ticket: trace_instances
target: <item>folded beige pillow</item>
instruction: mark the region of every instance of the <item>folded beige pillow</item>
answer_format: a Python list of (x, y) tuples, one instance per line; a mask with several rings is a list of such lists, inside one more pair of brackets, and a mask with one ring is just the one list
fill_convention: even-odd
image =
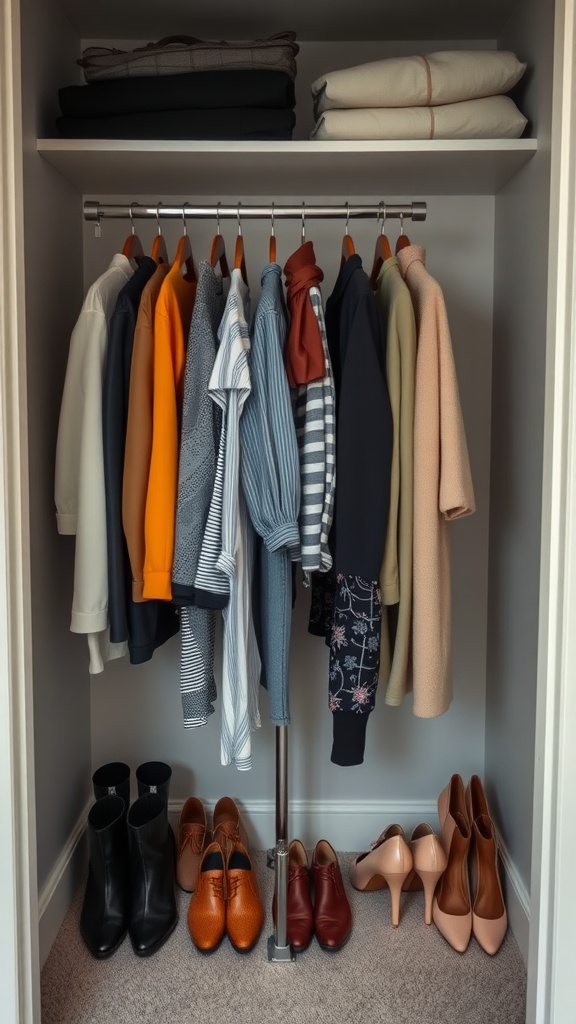
[(381, 108), (325, 111), (320, 117), (311, 135), (314, 140), (377, 140), (478, 139), (520, 138), (527, 122), (510, 97), (504, 96), (494, 96), (487, 98), (431, 107)]
[(447, 51), (431, 53), (427, 55), (385, 59), (338, 71), (331, 72), (317, 79), (311, 86), (316, 117), (326, 110), (357, 108), (435, 106), (507, 93), (521, 78), (526, 68), (511, 51), (489, 51)]

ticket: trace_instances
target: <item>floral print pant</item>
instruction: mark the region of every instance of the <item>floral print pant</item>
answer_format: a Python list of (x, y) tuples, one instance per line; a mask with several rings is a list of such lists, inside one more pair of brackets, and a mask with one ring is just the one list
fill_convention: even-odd
[(357, 576), (329, 573), (323, 575), (316, 573), (313, 577), (309, 632), (325, 636), (330, 652), (329, 677), (329, 707), (331, 711), (342, 711), (368, 714), (374, 709), (379, 669), (381, 621), (381, 596), (378, 581), (369, 581)]

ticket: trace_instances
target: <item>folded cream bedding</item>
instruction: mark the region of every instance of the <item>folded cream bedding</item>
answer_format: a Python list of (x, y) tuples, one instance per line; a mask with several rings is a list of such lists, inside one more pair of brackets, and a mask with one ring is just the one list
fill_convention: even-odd
[(509, 96), (492, 96), (487, 98), (430, 107), (418, 107), (329, 110), (321, 114), (311, 135), (314, 140), (380, 140), (475, 139), (519, 138), (528, 122)]
[(312, 84), (315, 117), (330, 109), (437, 106), (507, 93), (521, 78), (526, 68), (511, 51), (441, 51), (422, 56), (390, 58), (324, 74)]

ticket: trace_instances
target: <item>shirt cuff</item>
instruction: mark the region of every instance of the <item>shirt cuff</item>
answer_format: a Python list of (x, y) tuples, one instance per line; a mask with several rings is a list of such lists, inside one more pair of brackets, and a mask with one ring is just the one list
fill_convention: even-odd
[(171, 573), (168, 571), (158, 571), (154, 572), (144, 572), (143, 593), (144, 600), (158, 599), (170, 601), (172, 596), (171, 587)]
[(60, 535), (76, 535), (77, 529), (77, 515), (57, 512), (56, 514), (57, 524), (57, 530)]
[(288, 549), (299, 548), (300, 540), (298, 525), (296, 521), (282, 524), (269, 532), (264, 539), (267, 548), (271, 551), (275, 551), (285, 547)]
[(230, 579), (232, 579), (235, 573), (236, 567), (236, 561), (235, 556), (222, 550), (216, 562), (216, 568), (225, 574)]

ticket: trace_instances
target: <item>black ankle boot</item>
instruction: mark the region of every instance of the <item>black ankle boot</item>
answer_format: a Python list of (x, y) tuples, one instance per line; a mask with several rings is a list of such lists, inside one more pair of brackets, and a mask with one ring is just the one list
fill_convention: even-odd
[(97, 800), (107, 795), (117, 795), (124, 801), (126, 813), (130, 802), (130, 768), (127, 764), (120, 762), (112, 762), (102, 766), (94, 772), (92, 779), (94, 795)]
[(80, 928), (83, 938), (91, 953), (98, 959), (103, 959), (115, 952), (125, 937), (128, 925), (128, 841), (126, 827), (126, 807), (120, 796), (110, 795), (98, 800), (91, 808), (88, 818), (88, 829), (90, 858), (88, 878), (80, 920)]
[(134, 951), (138, 956), (147, 956), (155, 953), (171, 934), (178, 920), (175, 896), (175, 851), (174, 838), (167, 816), (165, 800), (158, 793), (142, 795), (130, 808), (127, 819), (130, 855), (130, 914), (128, 928)]
[(167, 810), (168, 805), (170, 784), (172, 772), (171, 768), (168, 764), (158, 761), (152, 761), (141, 764), (136, 771), (136, 776), (139, 796), (149, 794), (158, 794), (164, 799)]

